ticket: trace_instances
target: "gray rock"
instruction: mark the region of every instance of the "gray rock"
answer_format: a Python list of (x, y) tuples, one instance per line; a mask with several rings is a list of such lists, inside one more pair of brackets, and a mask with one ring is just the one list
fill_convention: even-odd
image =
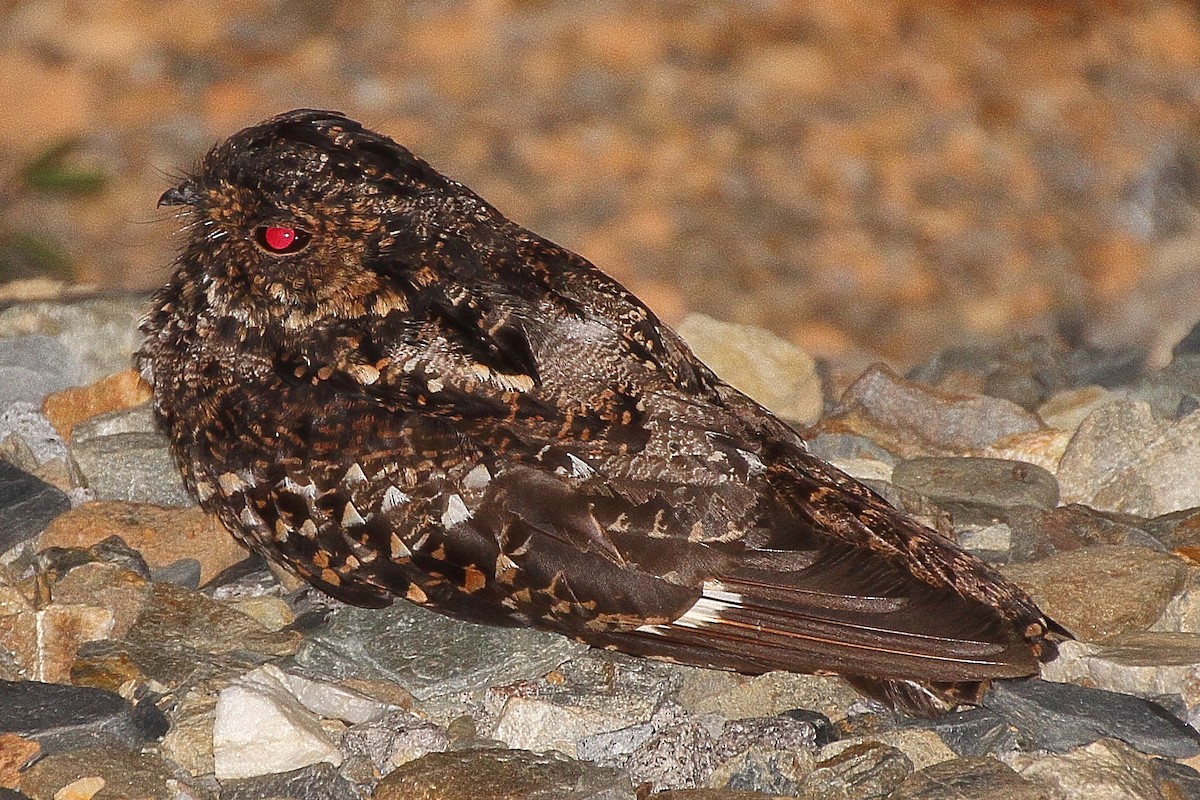
[(144, 703), (136, 707), (118, 695), (98, 689), (27, 681), (0, 681), (0, 732), (14, 733), (36, 740), (41, 744), (43, 753), (52, 753), (96, 745), (110, 745), (139, 751), (145, 742), (161, 737), (167, 730), (166, 718), (151, 703)]
[(983, 699), (983, 705), (1001, 716), (1029, 740), (1035, 748), (1059, 752), (1064, 752), (1106, 737), (1120, 739), (1144, 753), (1180, 758), (1185, 758), (1200, 754), (1200, 734), (1152, 702), (1133, 696), (1068, 684), (1029, 679), (1018, 681), (997, 681)]
[(70, 509), (70, 501), (62, 491), (7, 462), (0, 460), (0, 556), (40, 533), (56, 516)]
[(847, 389), (834, 413), (821, 424), (822, 429), (857, 433), (875, 441), (888, 450), (904, 457), (927, 455), (946, 455), (978, 452), (1001, 438), (1040, 429), (1041, 425), (1036, 415), (1007, 400), (992, 397), (953, 394), (935, 390), (921, 384), (903, 380), (884, 367), (871, 368)]
[(955, 537), (961, 547), (970, 552), (991, 563), (1008, 563), (1011, 559), (1013, 547), (1013, 532), (1009, 525), (1001, 523), (955, 529)]
[(1099, 511), (1084, 505), (1074, 503), (1047, 510), (1030, 508), (1016, 509), (1009, 515), (1009, 522), (1014, 534), (1013, 560), (1024, 561), (1043, 559), (1055, 553), (1074, 550), (1093, 545), (1114, 545), (1139, 547), (1162, 551), (1167, 549), (1157, 537), (1146, 520), (1131, 515)]
[(1200, 797), (1200, 772), (1184, 764), (1166, 759), (1156, 759), (1152, 763), (1156, 779), (1165, 796), (1169, 798), (1195, 798)]
[(78, 423), (72, 429), (72, 443), (77, 444), (98, 438), (126, 433), (146, 433), (157, 434), (161, 431), (150, 404), (146, 402), (140, 406), (104, 413)]
[(978, 707), (963, 711), (949, 713), (932, 719), (905, 721), (907, 725), (932, 731), (952, 750), (959, 756), (968, 757), (995, 755), (1014, 751), (1019, 747), (1016, 735), (1006, 720), (994, 711)]
[(315, 630), (307, 632), (296, 662), (317, 672), (339, 678), (353, 677), (390, 679), (400, 684), (419, 699), (539, 677), (568, 659), (585, 651), (587, 647), (553, 634), (526, 629), (499, 628), (460, 622), (400, 601), (387, 609), (364, 609), (344, 607), (333, 610)]
[(514, 696), (505, 702), (491, 736), (513, 748), (537, 751), (556, 750), (570, 756), (586, 757), (577, 752), (577, 741), (626, 727), (627, 722), (620, 717), (576, 705), (565, 705), (537, 698)]
[(834, 756), (819, 762), (800, 784), (800, 797), (836, 798), (840, 800), (883, 800), (898, 788), (914, 771), (912, 760), (898, 749), (875, 742), (864, 742), (853, 746)]
[(1022, 777), (1010, 767), (992, 758), (968, 757), (938, 763), (915, 772), (904, 781), (888, 800), (976, 800), (980, 798), (1002, 798), (1006, 800), (1052, 800), (1049, 790)]
[(1012, 564), (1000, 568), (1004, 574), (1030, 592), (1046, 613), (1084, 640), (1096, 640), (1123, 632), (1147, 629), (1159, 619), (1170, 601), (1183, 588), (1186, 567), (1181, 560), (1168, 554), (1144, 548), (1101, 545), (1058, 554), (1032, 564)]
[(6, 407), (16, 402), (40, 403), (46, 395), (83, 382), (81, 369), (77, 359), (59, 342), (46, 336), (26, 336), (16, 338), (0, 339), (0, 407)]
[(747, 325), (722, 322), (700, 314), (690, 314), (677, 327), (678, 331), (697, 356), (723, 379), (782, 418), (809, 425), (820, 417), (823, 409), (823, 398), (821, 382), (813, 359), (801, 349), (765, 330)]
[(198, 589), (202, 572), (202, 566), (199, 560), (194, 558), (184, 558), (158, 569), (151, 569), (152, 581), (170, 583), (186, 588), (194, 590)]
[(588, 650), (561, 665), (557, 671), (562, 678), (553, 682), (539, 681), (539, 697), (560, 705), (577, 707), (633, 723), (647, 721), (666, 698), (675, 694), (683, 684), (685, 669), (678, 666), (601, 650)]
[(348, 757), (356, 756), (367, 759), (380, 774), (385, 774), (399, 766), (433, 752), (443, 752), (449, 748), (450, 740), (447, 731), (407, 711), (396, 710), (374, 720), (354, 725), (347, 729), (342, 739), (341, 748)]
[[(25, 402), (17, 402), (0, 407), (0, 443), (5, 443), (5, 457), (13, 461), (12, 454), (6, 451), (21, 452), (27, 460), (13, 462), (27, 472), (57, 459), (65, 462), (70, 459), (70, 452), (67, 446), (36, 404)], [(8, 443), (10, 438), (20, 441), (20, 446), (15, 447)]]
[[(751, 747), (719, 765), (709, 779), (710, 785), (730, 790), (761, 793), (791, 797), (795, 796), (804, 776), (810, 772), (815, 761), (811, 753)], [(762, 794), (755, 794), (754, 798), (761, 798)]]
[(0, 310), (0, 337), (20, 337), (36, 334), (52, 338), (65, 349), (79, 366), (79, 383), (85, 384), (130, 367), (131, 354), (140, 344), (139, 321), (149, 307), (149, 296), (135, 295), (24, 302), (11, 304)]
[(618, 770), (575, 761), (557, 753), (537, 754), (520, 750), (478, 749), (441, 753), (432, 753), (401, 766), (384, 777), (375, 788), (372, 800), (462, 800), (466, 798), (520, 798), (524, 800), (633, 800), (636, 796), (627, 776)]
[(1042, 468), (1027, 463), (988, 458), (961, 457), (957, 458), (917, 458), (899, 462), (893, 471), (892, 482), (908, 510), (913, 513), (930, 516), (937, 508), (949, 513), (956, 524), (972, 524), (983, 525), (1006, 520), (1012, 509), (1026, 507), (1049, 509), (1058, 505), (1058, 486), (1054, 476)]
[(676, 707), (666, 706), (656, 713), (651, 722), (654, 732), (633, 751), (625, 765), (635, 785), (647, 782), (657, 789), (689, 788), (703, 786), (717, 765), (717, 744), (711, 732), (699, 719), (692, 717)]
[(1194, 726), (1200, 725), (1200, 635), (1187, 633), (1139, 632), (1112, 637), (1099, 644), (1067, 641), (1061, 644), (1059, 658), (1043, 666), (1043, 674), (1048, 680), (1081, 683), (1115, 692), (1150, 698), (1168, 694), (1181, 695), (1187, 709), (1187, 721)]
[(101, 436), (74, 443), (72, 453), (88, 486), (99, 498), (184, 507), (196, 504), (185, 488), (175, 463), (169, 452), (167, 439), (162, 433), (122, 433), (109, 436)]
[(287, 798), (291, 800), (361, 800), (365, 797), (353, 784), (339, 774), (332, 765), (323, 762), (291, 771), (223, 782), (219, 800), (262, 800), (266, 798)]
[(869, 439), (855, 434), (828, 432), (823, 432), (807, 442), (809, 451), (825, 461), (866, 460), (878, 461), (894, 466), (898, 460), (897, 456)]

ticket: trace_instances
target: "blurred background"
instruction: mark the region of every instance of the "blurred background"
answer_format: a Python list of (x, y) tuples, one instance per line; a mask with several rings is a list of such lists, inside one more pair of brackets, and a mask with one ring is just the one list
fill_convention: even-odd
[(219, 138), (277, 112), (300, 106), (339, 109), (403, 143), (534, 231), (579, 252), (636, 291), (670, 323), (691, 311), (764, 326), (820, 356), (843, 357), (875, 352), (905, 366), (940, 348), (1029, 332), (1056, 332), (1070, 340), (1146, 344), (1159, 361), (1200, 316), (1200, 11), (1192, 0), (1105, 2), (905, 2), (882, 0), (690, 2), (535, 0), (440, 2), (211, 0), (207, 2), (0, 0), (0, 280), (44, 276), (107, 287), (148, 288), (165, 280), (174, 246), (174, 225), (154, 205), (159, 194)]

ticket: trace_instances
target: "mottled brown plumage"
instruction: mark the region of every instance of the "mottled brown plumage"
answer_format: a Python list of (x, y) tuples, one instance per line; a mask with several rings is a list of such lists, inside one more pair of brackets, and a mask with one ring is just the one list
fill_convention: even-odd
[(989, 678), (1034, 675), (1060, 632), (1026, 594), (955, 544), (903, 516), (859, 483), (807, 453), (797, 433), (710, 372), (638, 299), (580, 257), (528, 232), (397, 144), (335, 113), (293, 111), (236, 134), (207, 154), (195, 175), (164, 194), (162, 204), (182, 207), (191, 232), (170, 282), (158, 293), (139, 358), (189, 488), (239, 539), (334, 596), (357, 605), (382, 606), (399, 597), (466, 620), (546, 628), (605, 648), (750, 673), (777, 670), (838, 673), (900, 706), (928, 711), (931, 695), (971, 698)]

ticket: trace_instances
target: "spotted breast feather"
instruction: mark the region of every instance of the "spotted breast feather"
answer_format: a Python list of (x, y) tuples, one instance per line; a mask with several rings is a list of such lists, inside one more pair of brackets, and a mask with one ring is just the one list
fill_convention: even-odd
[(543, 628), (624, 652), (749, 673), (782, 670), (835, 673), (902, 708), (925, 713), (942, 701), (972, 700), (989, 679), (1034, 675), (1064, 634), (1025, 593), (957, 545), (897, 512), (869, 489), (809, 454), (795, 432), (710, 372), (640, 301), (585, 260), (521, 228), (397, 144), (334, 112), (294, 111), (240, 132), (208, 153), (196, 173), (164, 194), (161, 203), (178, 209), (189, 233), (170, 282), (156, 296), (139, 359), (188, 486), (236, 537), (337, 598), (364, 606), (384, 606), (398, 597), (466, 620)]

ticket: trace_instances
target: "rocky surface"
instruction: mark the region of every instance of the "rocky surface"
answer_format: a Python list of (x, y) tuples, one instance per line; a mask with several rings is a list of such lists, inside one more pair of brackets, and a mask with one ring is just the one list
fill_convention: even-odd
[[(140, 392), (119, 372), (82, 387), (59, 388), (37, 402), (14, 396), (0, 414), (0, 599), (0, 797), (231, 799), (280, 796), (305, 800), (368, 798), (530, 798), (744, 800), (778, 797), (950, 800), (976, 797), (1165, 799), (1196, 796), (1200, 771), (1200, 578), (1200, 498), (1179, 485), (1200, 468), (1200, 449), (1187, 446), (1200, 411), (1185, 401), (1157, 402), (1162, 386), (1200, 386), (1200, 364), (1187, 351), (1164, 370), (1147, 369), (1123, 351), (1075, 350), (1026, 339), (935, 359), (906, 378), (882, 367), (863, 371), (805, 431), (816, 451), (1003, 568), (1076, 635), (1039, 679), (997, 684), (982, 705), (930, 720), (900, 719), (858, 696), (835, 678), (777, 673), (753, 677), (681, 667), (591, 650), (552, 635), (463, 624), (402, 604), (381, 611), (350, 608), (284, 578), (245, 554), (179, 493), (145, 494), (178, 481)], [(805, 358), (781, 359), (763, 331), (738, 331), (698, 319), (689, 335), (739, 342), (752, 379), (786, 369), (777, 385), (819, 387), (808, 399), (830, 395), (829, 374)], [(75, 316), (75, 334), (88, 337), (94, 364), (130, 340), (98, 322), (91, 331)], [(45, 343), (17, 337), (0, 340), (18, 354)], [(47, 381), (28, 384), (53, 389), (65, 367), (47, 363)], [(56, 313), (43, 302), (27, 315)]]

